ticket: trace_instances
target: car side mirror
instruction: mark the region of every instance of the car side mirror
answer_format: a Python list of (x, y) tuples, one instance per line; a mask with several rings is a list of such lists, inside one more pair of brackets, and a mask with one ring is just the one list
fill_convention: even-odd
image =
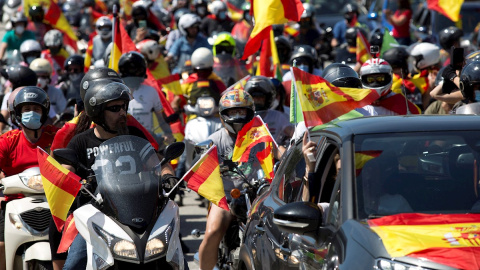
[(274, 215), (273, 222), (282, 230), (286, 232), (291, 233), (310, 236), (314, 237), (322, 223), (322, 215), (321, 211), (318, 206), (314, 203), (308, 202), (292, 202), (294, 203), (289, 203), (280, 207), (274, 211)]
[(164, 151), (164, 158), (161, 162), (162, 166), (163, 165), (180, 156), (181, 156), (185, 149), (185, 143), (183, 142), (174, 142), (166, 147)]

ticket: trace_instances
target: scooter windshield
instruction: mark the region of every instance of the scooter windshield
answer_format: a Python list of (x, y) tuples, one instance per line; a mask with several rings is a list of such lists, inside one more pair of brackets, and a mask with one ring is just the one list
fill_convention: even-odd
[(152, 220), (158, 207), (159, 199), (159, 176), (155, 173), (160, 163), (157, 154), (149, 142), (139, 137), (128, 135), (117, 136), (102, 143), (99, 147), (100, 154), (96, 157), (95, 163), (92, 167), (95, 173), (98, 185), (97, 191), (101, 194), (104, 202), (102, 211), (115, 218), (121, 223), (134, 228), (141, 229), (146, 227)]

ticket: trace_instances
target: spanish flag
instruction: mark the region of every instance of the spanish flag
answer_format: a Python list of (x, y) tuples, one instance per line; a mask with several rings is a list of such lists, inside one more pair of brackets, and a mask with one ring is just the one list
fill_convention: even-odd
[(241, 129), (238, 133), (233, 152), (232, 161), (235, 162), (248, 162), (249, 155), (252, 148), (256, 145), (263, 142), (275, 142), (269, 131), (266, 125), (263, 121), (260, 116), (257, 115)]
[(61, 231), (66, 221), (68, 212), (75, 198), (82, 186), (80, 182), (81, 178), (72, 172), (65, 168), (43, 150), (41, 148), (37, 148), (38, 161), (45, 193), (52, 215), (54, 221), (58, 231)]
[[(114, 17), (114, 23), (112, 31), (113, 35), (113, 45), (111, 50), (109, 62), (108, 67), (118, 72), (118, 63), (124, 49), (123, 46), (121, 29), (123, 28), (118, 17)], [(131, 40), (129, 36), (128, 38)]]
[(256, 154), (257, 159), (258, 159), (265, 176), (266, 179), (271, 183), (272, 180), (274, 176), (273, 168), (274, 164), (273, 149), (273, 143), (271, 142), (266, 142), (266, 147), (264, 150), (260, 151)]
[(243, 90), (246, 83), (251, 77), (251, 75), (248, 75), (246, 76), (230, 86), (220, 94), (222, 95), (227, 92), (234, 89)]
[(363, 168), (367, 162), (379, 156), (380, 156), (383, 151), (381, 150), (370, 150), (368, 151), (356, 151), (354, 156), (355, 160), (355, 166), (356, 176), (359, 176)]
[(328, 122), (357, 108), (367, 105), (378, 99), (379, 95), (375, 90), (370, 89), (348, 88), (340, 88), (332, 85), (327, 81), (321, 77), (310, 74), (292, 66), (292, 72), (294, 76), (295, 84), (295, 88), (298, 95), (298, 99), (303, 113), (303, 118), (307, 127), (310, 127), (323, 124)]
[(300, 0), (252, 0), (251, 11), (250, 11), (254, 18), (255, 24), (250, 36), (250, 37), (245, 46), (244, 53), (242, 59), (246, 60), (249, 55), (256, 53), (260, 48), (262, 40), (268, 39), (271, 25), (278, 24), (282, 24), (286, 23), (290, 20), (299, 21), (304, 10), (303, 6)]
[(226, 1), (223, 3), (226, 3), (231, 20), (235, 22), (242, 20), (243, 16), (243, 11), (242, 9), (237, 7), (232, 3), (230, 1)]
[(67, 219), (62, 233), (62, 237), (59, 245), (57, 251), (57, 253), (62, 253), (66, 252), (71, 245), (73, 241), (78, 233), (78, 231), (75, 225), (75, 223), (73, 213), (71, 213)]
[(171, 74), (169, 70), (168, 66), (164, 59), (163, 55), (160, 54), (152, 65), (149, 69), (152, 75), (157, 81), (159, 84), (169, 91), (176, 95), (181, 95), (182, 91), (180, 83), (180, 74)]
[(85, 52), (84, 65), (84, 72), (87, 73), (92, 63), (93, 49), (93, 36), (89, 41), (87, 47), (86, 54)]
[(433, 10), (437, 11), (445, 16), (451, 20), (455, 22), (457, 22), (459, 19), (460, 12), (462, 4), (463, 4), (464, 0), (427, 0), (427, 6), (429, 10)]
[(405, 213), (368, 220), (369, 226), (381, 239), (388, 253), (393, 257), (401, 257), (406, 256), (426, 259), (458, 269), (480, 269), (480, 214), (433, 214)]
[[(383, 107), (394, 112), (399, 115), (416, 114), (421, 114), (421, 109), (409, 100), (405, 98), (405, 96), (401, 94), (395, 93), (395, 95), (389, 96), (376, 102), (376, 105)], [(407, 105), (405, 104), (408, 104), (408, 111), (407, 109)]]
[(260, 55), (260, 59), (258, 67), (255, 75), (261, 75), (267, 77), (274, 77), (281, 81), (283, 76), (278, 55), (276, 44), (274, 40), (274, 36), (272, 27), (268, 27), (270, 28), (270, 38), (263, 40)]
[(370, 45), (368, 41), (364, 35), (363, 36), (362, 32), (357, 30), (357, 37), (356, 42), (357, 46), (356, 57), (357, 62), (361, 63), (361, 64), (365, 63), (368, 59), (372, 58), (371, 54), (370, 53)]
[(202, 156), (181, 179), (187, 182), (187, 187), (193, 190), (214, 204), (228, 211), (230, 211), (226, 200), (224, 188), (220, 172), (220, 168), (218, 159), (217, 146), (213, 146)]

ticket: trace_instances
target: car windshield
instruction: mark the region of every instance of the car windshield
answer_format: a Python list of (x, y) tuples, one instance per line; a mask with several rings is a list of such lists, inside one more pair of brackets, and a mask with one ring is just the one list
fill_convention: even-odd
[(357, 214), (360, 219), (371, 218), (401, 213), (466, 213), (473, 212), (480, 213), (480, 203), (476, 203), (478, 195), (479, 168), (480, 134), (476, 131), (454, 131), (450, 132), (407, 133), (370, 135), (360, 135), (355, 137), (355, 151), (354, 155)]

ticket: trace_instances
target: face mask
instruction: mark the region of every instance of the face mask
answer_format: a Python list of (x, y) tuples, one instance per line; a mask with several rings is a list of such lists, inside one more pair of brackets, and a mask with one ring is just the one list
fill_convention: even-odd
[(226, 13), (225, 12), (221, 12), (218, 14), (218, 18), (221, 20), (225, 20), (226, 18)]
[(40, 128), (42, 125), (41, 121), (40, 120), (42, 115), (37, 113), (33, 111), (28, 111), (30, 112), (26, 112), (22, 113), (22, 124), (27, 128), (32, 130), (36, 130)]
[(101, 37), (101, 38), (106, 39), (111, 37), (112, 33), (111, 31), (107, 30), (99, 30), (98, 32)]
[(202, 6), (200, 7), (198, 7), (197, 10), (197, 14), (202, 17), (203, 16), (207, 15), (206, 14), (206, 8)]
[(307, 65), (299, 65), (298, 68), (303, 71), (305, 72), (309, 72), (309, 66)]
[(27, 57), (26, 57), (25, 61), (28, 65), (29, 64), (38, 57), (33, 56), (29, 56)]
[(83, 73), (73, 73), (69, 74), (69, 79), (72, 81), (76, 81), (82, 78), (83, 77)]
[(19, 35), (23, 34), (25, 29), (24, 26), (16, 26), (15, 29), (15, 33), (19, 34)]
[(48, 84), (48, 80), (44, 78), (38, 78), (37, 81), (37, 87), (44, 89)]

